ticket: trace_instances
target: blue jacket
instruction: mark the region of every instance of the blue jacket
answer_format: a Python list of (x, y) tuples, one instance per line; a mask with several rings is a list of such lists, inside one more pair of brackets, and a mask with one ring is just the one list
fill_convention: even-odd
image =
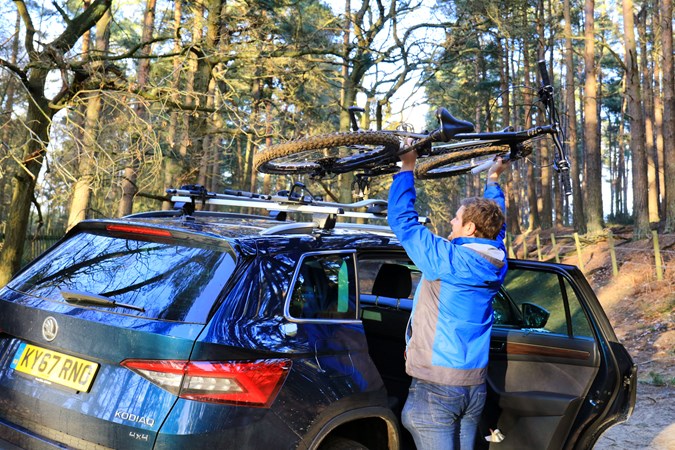
[[(477, 238), (456, 238), (451, 241), (435, 235), (417, 220), (419, 214), (413, 209), (416, 197), (412, 171), (396, 173), (389, 193), (388, 212), (388, 222), (410, 258), (421, 271), (423, 276), (416, 290), (408, 333), (406, 372), (416, 378), (444, 385), (475, 385), (485, 382), (493, 317), (492, 299), (503, 283), (507, 268), (504, 242), (505, 224), (496, 240)], [(504, 195), (498, 184), (493, 183), (486, 186), (484, 197), (494, 199), (504, 211)]]

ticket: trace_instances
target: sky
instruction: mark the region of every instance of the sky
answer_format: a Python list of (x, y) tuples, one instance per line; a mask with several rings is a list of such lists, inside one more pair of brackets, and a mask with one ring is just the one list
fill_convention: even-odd
[[(392, 99), (392, 121), (411, 124), (417, 132), (426, 128), (426, 116), (430, 108), (435, 108), (448, 105), (430, 105), (425, 96), (423, 89), (415, 86), (419, 79), (420, 74), (413, 74)], [(418, 9), (403, 17), (399, 24), (399, 34), (407, 27), (422, 22), (429, 22), (432, 15), (433, 0), (417, 0), (420, 5)], [(418, 33), (425, 33), (428, 41), (440, 42), (444, 40), (443, 30), (427, 29)], [(336, 14), (344, 14), (345, 0), (330, 0), (326, 2)], [(366, 95), (361, 93), (357, 98), (358, 106), (364, 107), (366, 102)], [(356, 0), (351, 0), (351, 7), (352, 11), (358, 10), (363, 2)], [(396, 67), (390, 68), (383, 64), (379, 69), (384, 72), (394, 71)], [(366, 85), (369, 79), (373, 79), (372, 70), (370, 75), (366, 77)]]

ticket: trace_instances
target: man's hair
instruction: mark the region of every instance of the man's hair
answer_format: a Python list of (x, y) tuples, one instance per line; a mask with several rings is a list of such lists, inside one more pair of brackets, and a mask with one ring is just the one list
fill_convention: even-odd
[(463, 219), (463, 223), (473, 222), (476, 228), (475, 236), (481, 238), (495, 239), (499, 233), (501, 228), (505, 222), (505, 217), (500, 207), (495, 201), (481, 197), (470, 197), (462, 200), (461, 205), (464, 206)]

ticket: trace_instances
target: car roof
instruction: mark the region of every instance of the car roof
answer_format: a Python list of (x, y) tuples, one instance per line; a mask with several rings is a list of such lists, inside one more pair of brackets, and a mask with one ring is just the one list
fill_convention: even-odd
[[(393, 245), (400, 249), (400, 243), (386, 223), (387, 201), (380, 199), (363, 199), (353, 203), (326, 202), (320, 197), (311, 195), (303, 184), (296, 182), (290, 190), (271, 195), (225, 189), (223, 193), (210, 192), (200, 185), (186, 185), (178, 189), (167, 189), (174, 209), (139, 213), (114, 220), (167, 229), (198, 236), (202, 239), (214, 239), (232, 244), (240, 243), (244, 246), (254, 243), (259, 249), (262, 240), (269, 240), (271, 248), (282, 249), (279, 244), (293, 235), (296, 247), (301, 242), (309, 243), (301, 251), (313, 249), (317, 251), (361, 247), (389, 248)], [(80, 226), (95, 228), (104, 226), (100, 220), (98, 225), (89, 223)], [(420, 223), (429, 223), (427, 218), (419, 217)], [(271, 241), (279, 243), (275, 248)]]
[(308, 221), (290, 220), (281, 220), (271, 216), (222, 212), (208, 212), (196, 211), (190, 216), (182, 215), (173, 211), (156, 211), (127, 216), (122, 219), (156, 226), (177, 228), (185, 231), (209, 233), (226, 238), (257, 238), (263, 236), (269, 236), (295, 234), (317, 234), (338, 236), (342, 235), (371, 234), (394, 236), (390, 228), (386, 225), (350, 223), (351, 222), (338, 222), (330, 229), (323, 228), (321, 223), (308, 217)]
[(197, 235), (201, 239), (226, 241), (234, 247), (254, 245), (259, 248), (267, 247), (266, 242), (277, 251), (287, 251), (296, 248), (301, 251), (315, 251), (351, 248), (365, 248), (400, 249), (399, 241), (387, 225), (362, 224), (345, 222), (337, 222), (329, 229), (322, 228), (320, 223), (311, 220), (305, 221), (280, 220), (270, 217), (237, 213), (196, 211), (188, 216), (172, 211), (154, 211), (135, 214), (118, 219), (106, 219), (86, 220), (79, 223), (76, 229), (82, 230), (99, 229), (110, 224), (130, 224)]

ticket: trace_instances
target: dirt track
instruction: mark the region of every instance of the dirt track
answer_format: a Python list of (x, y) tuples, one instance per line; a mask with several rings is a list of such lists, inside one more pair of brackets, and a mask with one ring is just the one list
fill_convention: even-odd
[[(633, 241), (630, 227), (614, 227), (613, 232), (616, 243), (616, 257), (618, 261), (618, 276), (613, 275), (611, 255), (606, 237), (589, 238), (580, 254), (570, 250), (570, 246), (563, 250), (562, 262), (579, 266), (583, 261), (583, 271), (594, 289), (616, 332), (617, 336), (624, 344), (638, 366), (638, 383), (637, 401), (633, 416), (626, 422), (615, 426), (604, 433), (596, 444), (593, 450), (675, 450), (675, 234), (659, 234), (659, 239), (663, 262), (663, 280), (656, 280), (652, 240)], [(528, 251), (530, 255), (536, 254), (538, 247), (533, 233), (528, 239)], [(544, 255), (555, 254), (550, 246), (542, 249)], [(572, 234), (573, 230), (563, 230), (561, 239)], [(513, 242), (522, 246), (522, 238)], [(541, 232), (542, 236), (548, 236), (548, 232)]]
[(636, 407), (633, 415), (627, 422), (613, 427), (604, 433), (593, 450), (607, 450), (611, 449), (632, 450), (638, 449), (675, 450), (675, 388), (653, 386), (641, 383), (638, 387), (638, 395)]
[[(655, 278), (652, 250), (653, 243), (647, 240), (631, 242), (628, 235), (616, 249), (619, 260), (619, 276), (613, 276), (606, 241), (601, 241), (586, 248), (583, 255), (585, 272), (616, 331), (617, 335), (631, 354), (638, 367), (638, 387), (636, 407), (632, 417), (625, 423), (613, 427), (602, 435), (593, 450), (635, 450), (640, 449), (675, 450), (675, 257), (675, 235), (661, 235), (660, 245), (665, 261), (664, 279), (658, 282)], [(567, 262), (578, 264), (578, 257), (572, 256)]]

